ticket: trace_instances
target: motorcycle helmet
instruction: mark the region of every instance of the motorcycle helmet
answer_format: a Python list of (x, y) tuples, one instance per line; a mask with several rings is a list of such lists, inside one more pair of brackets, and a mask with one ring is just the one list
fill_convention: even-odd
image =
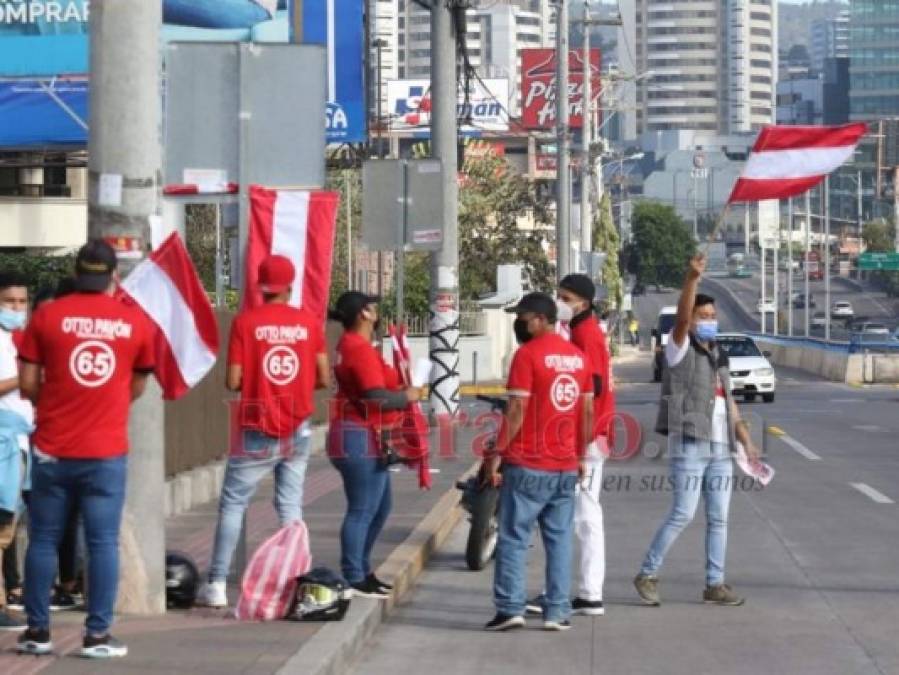
[(200, 583), (200, 576), (196, 566), (189, 556), (183, 553), (169, 550), (166, 554), (166, 590), (167, 606), (177, 608), (189, 608), (194, 604)]
[(287, 617), (297, 621), (335, 621), (342, 620), (349, 606), (352, 595), (352, 590), (344, 579), (327, 568), (319, 567), (298, 578), (294, 604)]

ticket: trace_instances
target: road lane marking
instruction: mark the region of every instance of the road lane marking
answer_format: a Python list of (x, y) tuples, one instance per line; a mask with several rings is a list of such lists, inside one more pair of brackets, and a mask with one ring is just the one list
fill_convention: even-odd
[(832, 398), (829, 403), (842, 404), (857, 404), (864, 403), (866, 399), (860, 398)]
[(889, 497), (880, 492), (874, 488), (864, 483), (850, 483), (851, 486), (868, 497), (873, 501), (880, 504), (894, 504), (895, 502)]
[(812, 451), (795, 439), (784, 433), (780, 437), (780, 439), (805, 458), (811, 461), (820, 461), (821, 457)]
[(868, 432), (873, 433), (885, 433), (889, 431), (883, 427), (876, 425), (853, 425), (852, 429), (860, 431)]
[(769, 425), (767, 430), (770, 434), (778, 437), (782, 437), (786, 435), (785, 431), (779, 427), (773, 425)]

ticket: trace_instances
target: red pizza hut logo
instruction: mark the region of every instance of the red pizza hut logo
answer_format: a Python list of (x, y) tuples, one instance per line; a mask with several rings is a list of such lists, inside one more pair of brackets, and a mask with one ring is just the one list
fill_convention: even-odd
[[(526, 128), (537, 129), (550, 129), (556, 125), (556, 93), (557, 89), (556, 74), (556, 52), (552, 49), (526, 49), (521, 52), (522, 66), (522, 123)], [(580, 128), (583, 123), (583, 85), (584, 65), (581, 50), (569, 50), (569, 83), (568, 90), (569, 112), (569, 127)], [(595, 102), (598, 98), (601, 90), (601, 55), (599, 49), (592, 49), (591, 54), (590, 72), (593, 90), (592, 97)]]

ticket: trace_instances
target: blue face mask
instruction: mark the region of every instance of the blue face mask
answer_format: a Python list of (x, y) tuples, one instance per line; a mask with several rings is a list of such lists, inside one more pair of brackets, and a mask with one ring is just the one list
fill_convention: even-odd
[(18, 330), (25, 326), (27, 315), (24, 311), (20, 312), (11, 310), (0, 306), (0, 327), (8, 331)]
[(705, 320), (703, 321), (698, 321), (696, 325), (696, 337), (701, 341), (706, 342), (710, 342), (715, 340), (718, 334), (718, 322), (715, 320)]

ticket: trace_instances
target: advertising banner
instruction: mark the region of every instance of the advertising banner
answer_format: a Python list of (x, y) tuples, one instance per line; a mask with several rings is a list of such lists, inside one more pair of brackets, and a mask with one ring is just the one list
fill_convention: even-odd
[(28, 79), (0, 82), (0, 148), (26, 148), (36, 146), (83, 146), (87, 139), (87, 132), (82, 123), (87, 118), (88, 102), (88, 91), (87, 78), (83, 76), (68, 78), (55, 78), (51, 80), (36, 80)]
[(328, 101), (326, 113), (327, 143), (364, 142), (367, 138), (367, 120), (364, 87), (363, 65), (365, 61), (364, 50), (364, 0), (321, 0), (314, 2), (303, 2), (303, 43), (328, 45)]
[[(522, 125), (530, 129), (552, 129), (556, 123), (556, 53), (554, 49), (541, 49), (521, 49), (521, 76)], [(583, 85), (584, 65), (581, 50), (569, 50), (569, 127), (580, 128), (583, 122)], [(593, 102), (597, 101), (601, 92), (601, 55), (599, 49), (592, 49), (590, 67)]]
[[(486, 131), (507, 131), (509, 127), (508, 105), (509, 101), (509, 87), (507, 79), (486, 79), (483, 81), (471, 80), (467, 101), (463, 84), (460, 85), (457, 102), (457, 117), (460, 121), (460, 128), (463, 132)], [(387, 81), (387, 109), (389, 117), (386, 122), (392, 131), (429, 131), (431, 114), (431, 93), (429, 80), (421, 79), (408, 79)]]

